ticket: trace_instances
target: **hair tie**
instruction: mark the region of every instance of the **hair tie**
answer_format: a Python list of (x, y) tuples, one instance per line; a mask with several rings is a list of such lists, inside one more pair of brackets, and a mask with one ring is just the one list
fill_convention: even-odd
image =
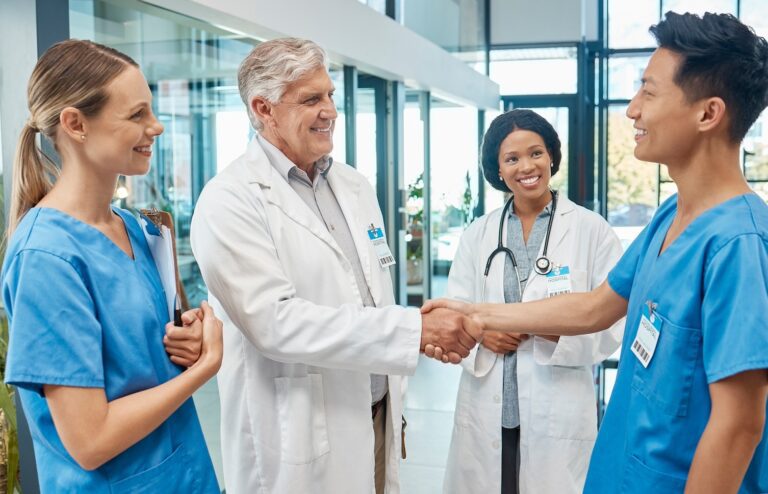
[(40, 130), (36, 124), (35, 125), (34, 120), (30, 119), (28, 119), (26, 123), (27, 126), (35, 132), (40, 132)]

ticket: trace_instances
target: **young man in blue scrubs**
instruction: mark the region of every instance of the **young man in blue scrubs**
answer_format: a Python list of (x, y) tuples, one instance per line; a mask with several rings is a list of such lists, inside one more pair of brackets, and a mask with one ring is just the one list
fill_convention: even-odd
[(768, 43), (731, 15), (670, 14), (651, 30), (659, 44), (644, 73), (641, 87), (628, 107), (627, 116), (634, 121), (637, 159), (666, 165), (680, 192), (666, 201), (600, 287), (590, 293), (563, 295), (544, 301), (521, 304), (467, 306), (444, 300), (430, 302), (422, 311), (445, 305), (473, 315), (486, 329), (565, 335), (558, 344), (568, 343), (567, 336), (605, 329), (626, 313), (627, 323), (616, 385), (594, 449), (585, 487), (585, 493), (768, 493), (768, 447), (765, 435), (768, 383), (768, 206), (750, 190), (740, 168), (740, 142), (768, 102)]

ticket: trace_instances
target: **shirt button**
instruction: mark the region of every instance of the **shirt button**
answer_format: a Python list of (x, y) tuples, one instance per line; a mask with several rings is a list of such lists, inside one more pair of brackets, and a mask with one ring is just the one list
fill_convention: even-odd
[(500, 442), (497, 440), (495, 440), (494, 442), (493, 440), (492, 447), (495, 449), (499, 449), (500, 445)]
[(495, 403), (499, 403), (501, 402), (501, 398), (500, 395), (494, 395), (494, 399), (493, 397)]

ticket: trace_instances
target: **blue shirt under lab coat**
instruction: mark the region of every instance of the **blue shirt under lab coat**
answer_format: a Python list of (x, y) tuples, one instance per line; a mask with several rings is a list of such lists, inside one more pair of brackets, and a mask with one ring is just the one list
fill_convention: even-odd
[[(710, 416), (711, 406), (708, 384), (745, 371), (768, 368), (768, 206), (756, 195), (748, 194), (735, 197), (708, 210), (695, 219), (667, 249), (659, 255), (660, 248), (677, 210), (677, 196), (673, 196), (661, 206), (649, 225), (632, 244), (608, 278), (611, 288), (628, 301), (628, 316), (616, 384), (594, 448), (584, 493), (656, 494), (679, 493), (683, 491), (696, 448)], [(655, 314), (661, 325), (655, 353), (646, 369), (629, 349), (638, 331), (643, 305), (649, 301), (656, 304)], [(768, 493), (768, 435), (765, 431), (740, 488), (739, 493)]]
[(65, 449), (53, 423), (47, 402), (42, 393), (43, 384), (96, 388), (103, 388), (109, 401), (162, 384), (182, 372), (169, 359), (162, 342), (164, 327), (169, 318), (163, 288), (140, 225), (128, 212), (115, 209), (125, 223), (134, 255), (132, 259), (100, 231), (58, 210), (47, 208), (34, 208), (26, 214), (11, 239), (3, 266), (3, 297), (10, 324), (10, 338), (5, 381), (17, 387), (31, 430), (42, 492), (132, 493), (137, 492), (219, 493), (215, 476), (192, 399), (188, 400), (152, 433), (94, 471), (83, 470)]

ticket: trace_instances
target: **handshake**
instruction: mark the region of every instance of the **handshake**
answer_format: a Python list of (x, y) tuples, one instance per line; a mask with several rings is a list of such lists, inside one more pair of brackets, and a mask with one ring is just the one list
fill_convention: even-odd
[(422, 329), (420, 349), (426, 356), (448, 363), (459, 364), (462, 359), (467, 357), (476, 344), (481, 342), (484, 334), (482, 326), (470, 315), (471, 304), (443, 299), (429, 301), (421, 308), (422, 318)]

